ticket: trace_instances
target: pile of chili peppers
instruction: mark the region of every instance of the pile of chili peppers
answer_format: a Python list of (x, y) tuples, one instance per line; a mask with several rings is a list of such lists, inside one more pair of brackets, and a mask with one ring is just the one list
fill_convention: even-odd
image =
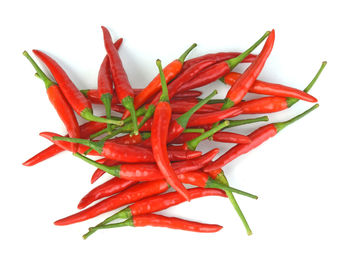
[[(317, 102), (317, 99), (308, 93), (326, 65), (325, 61), (310, 83), (303, 91), (279, 84), (257, 80), (273, 48), (275, 37), (275, 30), (268, 31), (256, 42), (244, 52), (224, 52), (208, 54), (184, 61), (196, 44), (191, 45), (181, 56), (163, 68), (160, 60), (155, 61), (159, 74), (143, 89), (134, 89), (131, 85), (119, 54), (122, 43), (121, 37), (114, 43), (108, 30), (102, 26), (104, 46), (107, 53), (100, 66), (97, 82), (97, 89), (79, 90), (67, 73), (53, 58), (38, 50), (32, 51), (52, 73), (53, 81), (46, 75), (26, 51), (23, 54), (35, 68), (36, 74), (45, 84), (48, 97), (65, 126), (68, 135), (62, 136), (52, 132), (39, 133), (53, 144), (22, 164), (26, 166), (32, 166), (50, 158), (63, 151), (70, 151), (76, 157), (96, 168), (91, 179), (92, 184), (106, 173), (110, 174), (111, 179), (94, 188), (82, 198), (78, 205), (79, 212), (56, 221), (55, 225), (68, 225), (90, 219), (107, 212), (125, 207), (88, 230), (84, 238), (102, 229), (126, 226), (138, 227), (147, 226), (164, 227), (206, 233), (219, 231), (223, 226), (212, 224), (205, 224), (173, 217), (166, 217), (154, 213), (193, 199), (208, 196), (228, 197), (241, 220), (249, 236), (252, 232), (235, 198), (235, 193), (256, 200), (258, 196), (229, 186), (223, 170), (227, 164), (258, 146), (290, 124), (301, 118), (316, 108), (318, 104), (289, 120), (265, 125), (246, 136), (226, 129), (248, 124), (269, 121), (266, 115), (248, 119), (235, 119), (241, 114), (263, 114), (281, 111), (291, 107), (298, 101)], [(225, 99), (213, 99), (216, 90), (201, 99), (201, 91), (193, 90), (219, 80), (227, 85), (228, 90)], [(221, 141), (233, 146), (218, 157), (219, 149), (215, 148), (204, 154), (196, 148), (202, 140)], [(105, 106), (106, 115), (102, 117), (93, 114), (92, 104)], [(239, 63), (249, 63), (248, 67), (242, 74), (232, 71)], [(263, 95), (252, 100), (242, 100), (249, 92)], [(263, 47), (258, 56), (250, 53), (264, 41)], [(77, 121), (76, 114), (88, 121), (80, 125)]]

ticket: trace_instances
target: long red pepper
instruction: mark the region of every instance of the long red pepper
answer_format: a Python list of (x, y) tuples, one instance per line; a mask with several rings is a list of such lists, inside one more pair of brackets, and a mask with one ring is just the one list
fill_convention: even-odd
[[(123, 179), (135, 181), (150, 181), (165, 178), (156, 164), (139, 163), (135, 164), (122, 164), (114, 166), (109, 166), (105, 164), (101, 164), (90, 159), (80, 154), (76, 153), (74, 155), (79, 158), (96, 167), (112, 175)], [(193, 160), (175, 162), (171, 164), (175, 174), (185, 173), (191, 171), (197, 170), (201, 168), (207, 164), (216, 156), (220, 149), (214, 149), (203, 155)]]
[[(270, 95), (282, 97), (288, 97), (295, 98), (306, 101), (311, 102), (317, 102), (317, 99), (303, 91), (290, 87), (285, 86), (280, 84), (265, 82), (257, 79), (249, 89), (249, 92), (252, 93), (267, 95)], [(238, 79), (241, 75), (240, 73), (232, 72), (231, 72), (224, 77), (224, 83), (228, 84), (229, 85), (234, 85), (234, 84)]]
[(262, 50), (258, 56), (255, 60), (236, 81), (229, 90), (226, 96), (224, 105), (223, 105), (222, 109), (226, 109), (233, 106), (238, 104), (243, 98), (247, 93), (249, 89), (253, 84), (262, 70), (267, 59), (272, 50), (275, 38), (275, 32), (276, 31), (272, 30), (268, 37)]
[(187, 200), (190, 201), (190, 198), (185, 187), (181, 183), (178, 179), (172, 167), (168, 158), (167, 143), (167, 137), (169, 126), (171, 119), (171, 107), (169, 103), (168, 91), (160, 59), (156, 63), (159, 70), (160, 80), (161, 80), (162, 92), (163, 92), (159, 102), (157, 105), (154, 113), (151, 131), (151, 139), (152, 147), (154, 158), (161, 172), (168, 183)]
[[(173, 113), (178, 114), (182, 114), (186, 112), (188, 112), (191, 107), (192, 106), (197, 104), (198, 102), (198, 100), (193, 99), (189, 100), (185, 99), (175, 99), (170, 102), (172, 109)], [(218, 103), (216, 104), (206, 104), (201, 107), (196, 113), (208, 113), (217, 111), (221, 110), (221, 108), (222, 104)]]
[(247, 144), (239, 144), (231, 148), (231, 149), (221, 156), (211, 164), (203, 169), (203, 171), (208, 172), (221, 168), (236, 158), (246, 153), (255, 148), (264, 142), (271, 137), (275, 135), (285, 127), (298, 120), (312, 111), (320, 105), (316, 104), (314, 106), (302, 113), (287, 121), (283, 122), (269, 124), (265, 126), (259, 128), (250, 134), (249, 136), (251, 139), (251, 143)]
[[(238, 105), (242, 110), (244, 115), (245, 114), (270, 113), (275, 112), (281, 111), (285, 109), (289, 108), (299, 101), (299, 98), (281, 97), (262, 97), (264, 98), (255, 99), (243, 102)], [(317, 73), (309, 84), (304, 90), (304, 92), (308, 92), (313, 86), (322, 72), (327, 63), (328, 62), (323, 62)]]
[(218, 231), (222, 229), (222, 226), (214, 224), (205, 224), (192, 221), (185, 220), (173, 217), (169, 217), (153, 214), (147, 214), (145, 215), (141, 215), (135, 216), (126, 220), (126, 221), (115, 224), (111, 224), (95, 227), (97, 228), (89, 228), (92, 230), (112, 228), (128, 226), (137, 227), (151, 226), (156, 227), (163, 227), (188, 231), (191, 231), (201, 233), (213, 233)]
[[(82, 144), (87, 144), (87, 146), (83, 146), (79, 145), (78, 153), (83, 153), (90, 147), (97, 148), (90, 152), (89, 151), (89, 155), (99, 156), (103, 156), (109, 159), (115, 160), (120, 162), (135, 163), (144, 162), (148, 162), (152, 163), (155, 162), (152, 151), (148, 148), (138, 146), (134, 145), (124, 145), (106, 141), (104, 144), (97, 144), (88, 140), (82, 139), (71, 138), (56, 136), (58, 135), (54, 133), (47, 132), (39, 134), (42, 136), (53, 142), (63, 148), (71, 151), (70, 145), (66, 142), (78, 142)], [(202, 153), (199, 151), (169, 151), (168, 154), (170, 160), (174, 161), (192, 159), (201, 156)]]
[(118, 121), (110, 119), (99, 117), (93, 115), (91, 103), (90, 103), (74, 84), (63, 69), (59, 66), (57, 62), (50, 57), (44, 53), (38, 50), (33, 50), (33, 52), (40, 60), (44, 62), (51, 72), (58, 84), (60, 89), (75, 112), (85, 119), (90, 121), (94, 121), (104, 123), (109, 123), (117, 125), (122, 125), (123, 123), (122, 121)]
[[(80, 130), (78, 122), (75, 116), (74, 112), (64, 96), (56, 83), (49, 79), (32, 58), (25, 50), (23, 54), (29, 61), (32, 65), (36, 71), (39, 77), (45, 84), (47, 95), (51, 103), (54, 107), (61, 120), (64, 124), (67, 130), (69, 136), (71, 137), (80, 138)], [(74, 151), (76, 151), (79, 145), (74, 144)]]
[[(98, 75), (98, 90), (99, 98), (104, 105), (105, 106), (106, 116), (109, 120), (111, 117), (111, 105), (114, 91), (113, 88), (113, 80), (112, 80), (108, 56), (106, 55), (100, 67)], [(114, 46), (117, 50), (118, 52), (120, 46), (122, 43), (123, 39), (121, 38), (114, 43)], [(108, 124), (107, 127), (109, 131), (111, 131), (110, 124)]]
[[(185, 200), (179, 193), (175, 192), (171, 192), (160, 195), (152, 196), (136, 202), (113, 215), (109, 217), (94, 227), (95, 228), (100, 226), (105, 225), (119, 218), (122, 219), (129, 219), (130, 217), (148, 214), (166, 209), (174, 206), (184, 202)], [(193, 199), (199, 198), (207, 196), (214, 196), (227, 197), (224, 191), (218, 189), (206, 188), (193, 188), (188, 190), (192, 200)], [(97, 230), (91, 230), (82, 237), (85, 239), (95, 232)]]
[(134, 93), (129, 81), (121, 60), (117, 49), (114, 47), (111, 36), (109, 32), (105, 27), (101, 26), (103, 33), (105, 47), (109, 58), (110, 67), (115, 88), (116, 93), (119, 100), (126, 109), (129, 110), (134, 127), (134, 134), (138, 134), (137, 120), (134, 105)]

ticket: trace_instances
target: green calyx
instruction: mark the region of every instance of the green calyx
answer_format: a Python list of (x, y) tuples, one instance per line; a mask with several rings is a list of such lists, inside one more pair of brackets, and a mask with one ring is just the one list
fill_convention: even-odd
[(80, 90), (81, 93), (86, 97), (88, 97), (88, 94), (89, 90)]
[(178, 60), (182, 63), (184, 63), (185, 60), (188, 55), (197, 45), (195, 42), (194, 44), (193, 44), (180, 56)]
[[(236, 212), (240, 218), (245, 228), (248, 235), (252, 235), (252, 231), (241, 209), (232, 192), (226, 190), (225, 192), (229, 199)], [(221, 174), (220, 172), (215, 179), (216, 181), (225, 185), (228, 186), (228, 181), (222, 170)]]
[(147, 110), (144, 115), (141, 121), (138, 125), (138, 128), (141, 128), (153, 115), (155, 111), (156, 106), (152, 104), (150, 104), (147, 109)]
[(233, 192), (253, 199), (258, 199), (258, 196), (240, 190), (229, 186), (221, 183), (217, 181), (213, 180), (215, 179), (208, 178), (208, 180), (206, 184), (205, 188), (214, 188), (221, 189), (225, 191)]
[(132, 122), (134, 130), (133, 129), (133, 134), (138, 135), (139, 133), (137, 123), (137, 119), (136, 112), (134, 107), (133, 98), (130, 96), (128, 96), (123, 99), (122, 100), (122, 104), (130, 113), (130, 115)]
[(267, 31), (262, 37), (249, 48), (241, 54), (238, 56), (234, 58), (227, 60), (226, 62), (229, 66), (230, 70), (231, 70), (235, 67), (241, 62), (257, 47), (265, 40), (265, 38), (269, 36), (270, 32), (271, 31)]
[(32, 65), (36, 71), (37, 77), (41, 79), (45, 84), (46, 89), (48, 89), (50, 86), (57, 85), (54, 81), (50, 80), (47, 76), (41, 69), (29, 54), (27, 51), (24, 51), (23, 54), (29, 61)]
[(142, 132), (141, 135), (142, 140), (145, 140), (150, 138), (151, 137), (151, 133), (149, 132)]
[(89, 108), (85, 108), (85, 109), (81, 111), (80, 116), (89, 121), (93, 121), (102, 123), (113, 124), (117, 126), (120, 126), (124, 124), (124, 122), (123, 121), (119, 121), (117, 120), (100, 117), (94, 116), (91, 109)]
[(262, 122), (269, 121), (269, 120), (268, 116), (263, 116), (259, 117), (250, 119), (238, 120), (226, 120), (229, 121), (229, 125), (226, 127), (229, 128), (234, 127), (247, 124), (258, 122)]
[(195, 150), (200, 142), (216, 133), (224, 128), (229, 125), (229, 121), (225, 121), (215, 126), (211, 129), (203, 133), (199, 136), (185, 143), (190, 150)]
[[(106, 115), (107, 119), (111, 119), (111, 106), (112, 98), (112, 94), (108, 93), (106, 93), (101, 95), (101, 98), (100, 98), (105, 107)], [(109, 124), (107, 124), (107, 128), (108, 132), (111, 132), (111, 125)]]
[(158, 68), (161, 82), (162, 88), (162, 93), (160, 97), (160, 102), (169, 102), (169, 98), (167, 85), (166, 81), (162, 67), (161, 61), (158, 58), (156, 61), (156, 64)]
[[(327, 62), (325, 61), (323, 62), (322, 62), (321, 66), (316, 74), (312, 80), (308, 85), (303, 91), (307, 93), (309, 92), (309, 91), (313, 86), (314, 85), (321, 74), (323, 70), (327, 64)], [(288, 108), (292, 106), (299, 101), (299, 99), (288, 97), (286, 100)]]
[(78, 143), (89, 147), (101, 154), (103, 150), (104, 142), (93, 142), (89, 140), (85, 139), (74, 138), (66, 137), (53, 136), (52, 139), (54, 141), (63, 141), (67, 142)]
[(206, 131), (202, 128), (187, 128), (183, 130), (183, 133), (203, 133)]
[(73, 155), (96, 167), (116, 177), (120, 177), (120, 165), (116, 166), (107, 166), (103, 164), (101, 164), (80, 154), (78, 153), (73, 153)]
[(201, 99), (198, 103), (185, 113), (176, 119), (177, 123), (183, 128), (186, 128), (188, 122), (191, 116), (197, 111), (204, 105), (214, 96), (217, 94), (217, 90), (214, 90), (212, 93), (202, 100)]
[(284, 122), (274, 123), (273, 124), (278, 132), (285, 128), (287, 126), (291, 124), (300, 119), (314, 110), (319, 107), (319, 104), (316, 104), (311, 107), (311, 108), (300, 114), (296, 116), (291, 119)]
[(223, 105), (221, 108), (221, 110), (223, 110), (233, 107), (235, 104), (231, 99), (227, 98), (226, 97)]
[[(96, 231), (100, 229), (117, 228), (117, 227), (132, 226), (132, 227), (134, 226), (133, 219), (131, 218), (128, 219), (122, 222), (113, 224), (103, 225), (89, 228), (89, 231)], [(86, 233), (83, 237), (85, 240), (88, 237)]]

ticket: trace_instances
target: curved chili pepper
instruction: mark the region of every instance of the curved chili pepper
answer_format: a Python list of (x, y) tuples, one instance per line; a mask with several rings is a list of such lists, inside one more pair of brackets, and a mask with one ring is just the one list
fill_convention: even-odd
[(209, 113), (201, 114), (196, 114), (192, 115), (188, 122), (187, 126), (189, 127), (193, 127), (211, 124), (218, 122), (224, 119), (234, 117), (239, 115), (243, 112), (242, 111), (239, 107), (232, 107), (232, 108)]
[(185, 187), (181, 183), (178, 179), (173, 169), (170, 164), (167, 153), (167, 137), (169, 126), (171, 119), (171, 107), (169, 101), (168, 91), (165, 79), (160, 60), (158, 59), (156, 63), (158, 68), (161, 82), (162, 90), (162, 95), (158, 104), (157, 105), (154, 113), (151, 131), (151, 139), (152, 147), (154, 158), (161, 172), (168, 183), (187, 200), (190, 201), (190, 198)]
[[(170, 102), (172, 108), (172, 112), (176, 114), (182, 114), (189, 111), (190, 108), (194, 105), (198, 104), (198, 100), (176, 99), (175, 99)], [(221, 110), (221, 108), (222, 104), (218, 104), (206, 104), (196, 111), (196, 113), (208, 113), (217, 111)]]
[(277, 134), (281, 130), (285, 127), (298, 120), (312, 111), (320, 105), (316, 104), (314, 106), (302, 113), (287, 121), (283, 122), (269, 124), (265, 126), (259, 128), (250, 134), (249, 136), (251, 139), (251, 143), (247, 144), (239, 144), (231, 148), (231, 149), (221, 156), (210, 165), (204, 168), (203, 171), (208, 172), (221, 168), (236, 158), (246, 153), (255, 148), (264, 142), (271, 137)]
[[(194, 58), (188, 60), (184, 62), (183, 67), (183, 71), (196, 64), (203, 61), (209, 61), (207, 60), (214, 61), (216, 63), (231, 59), (236, 57), (242, 54), (241, 52), (221, 52), (217, 53), (213, 53), (204, 55)], [(250, 63), (254, 61), (256, 57), (256, 55), (251, 54), (246, 57), (246, 58), (242, 60), (242, 63)]]
[(62, 68), (58, 64), (57, 62), (47, 55), (42, 52), (38, 50), (33, 50), (33, 53), (48, 67), (58, 84), (60, 89), (72, 108), (77, 113), (86, 120), (99, 122), (104, 123), (109, 123), (114, 124), (119, 126), (123, 124), (123, 122), (105, 118), (94, 116), (92, 112), (92, 108), (91, 104), (85, 97), (77, 88)]
[[(116, 177), (128, 180), (137, 181), (150, 181), (165, 178), (156, 164), (139, 163), (135, 164), (122, 164), (115, 166), (109, 166), (105, 164), (101, 164), (86, 157), (75, 152), (75, 156), (96, 167)], [(191, 171), (197, 170), (201, 168), (207, 164), (216, 156), (220, 149), (213, 149), (204, 155), (200, 157), (193, 160), (175, 162), (171, 164), (173, 168), (175, 174), (185, 173)]]
[[(311, 102), (317, 102), (317, 99), (303, 91), (290, 87), (284, 86), (284, 85), (266, 82), (257, 79), (249, 89), (249, 92), (252, 93), (267, 95), (279, 96), (280, 97), (288, 97), (295, 98), (306, 101)], [(241, 75), (240, 73), (232, 72), (231, 72), (224, 77), (224, 83), (229, 85), (233, 85)]]
[(129, 82), (127, 75), (125, 71), (117, 49), (114, 47), (111, 36), (108, 30), (103, 26), (101, 26), (103, 33), (105, 49), (106, 49), (109, 58), (109, 62), (116, 93), (118, 98), (120, 102), (130, 113), (134, 128), (134, 134), (138, 134), (137, 120), (135, 110), (134, 103), (133, 105), (134, 99), (134, 92)]
[[(158, 74), (140, 93), (136, 96), (134, 102), (135, 108), (137, 108), (144, 104), (151, 97), (156, 93), (161, 90), (162, 86), (161, 85), (160, 75)], [(175, 60), (169, 64), (163, 69), (166, 82), (168, 83), (174, 79), (180, 72), (182, 68), (184, 61), (187, 56), (197, 45), (197, 44), (193, 43), (191, 47), (186, 50), (180, 57), (180, 58)], [(126, 118), (129, 114), (125, 114), (122, 118)]]
[[(111, 108), (112, 98), (114, 94), (113, 85), (113, 80), (112, 80), (110, 68), (108, 55), (106, 55), (100, 67), (98, 75), (98, 90), (99, 98), (104, 105), (105, 106), (106, 116), (109, 120), (111, 117)], [(118, 51), (124, 39), (120, 38), (114, 44), (114, 46)], [(107, 127), (110, 132), (111, 130), (110, 123), (109, 125), (108, 123)]]
[[(51, 103), (54, 107), (61, 120), (64, 124), (67, 130), (69, 136), (71, 137), (80, 138), (80, 130), (78, 122), (75, 116), (74, 112), (64, 96), (59, 88), (57, 84), (50, 80), (46, 75), (35, 62), (29, 54), (24, 50), (23, 54), (29, 61), (32, 65), (36, 71), (39, 77), (45, 84), (47, 95)], [(75, 152), (79, 146), (77, 144), (73, 144)]]
[(177, 94), (172, 98), (175, 99), (181, 99), (194, 98), (198, 97), (202, 95), (202, 92), (200, 91), (192, 90), (188, 90), (190, 91), (181, 92)]
[(253, 84), (262, 70), (267, 59), (272, 50), (274, 43), (275, 36), (275, 32), (276, 31), (272, 30), (268, 37), (262, 50), (255, 60), (236, 81), (229, 90), (226, 96), (224, 105), (223, 105), (222, 109), (226, 109), (233, 106), (238, 104), (243, 98), (247, 93), (249, 89)]
[(179, 88), (177, 92), (187, 91), (187, 90), (203, 86), (215, 81), (228, 73), (251, 53), (270, 33), (268, 30), (261, 38), (248, 49), (237, 57), (224, 61), (215, 64), (211, 66), (204, 70), (193, 79), (190, 81), (184, 84)]
[[(289, 108), (299, 101), (299, 98), (281, 97), (265, 97), (263, 98), (255, 99), (243, 102), (238, 105), (242, 110), (244, 114), (268, 113), (277, 112)], [(308, 92), (312, 87), (315, 83), (322, 72), (327, 63), (328, 62), (323, 62), (320, 68), (315, 76), (309, 84), (304, 90), (304, 92)]]
[(123, 179), (115, 177), (113, 177), (113, 178), (106, 182), (93, 189), (83, 197), (80, 201), (78, 205), (78, 209), (82, 209), (86, 207), (90, 204), (95, 201), (112, 195), (120, 192), (128, 188), (133, 185), (137, 184), (138, 182)]
[[(78, 142), (86, 146), (79, 147), (78, 153), (84, 153), (89, 147), (96, 148), (88, 154), (90, 155), (97, 156), (103, 156), (109, 159), (115, 160), (121, 162), (135, 163), (144, 162), (155, 162), (152, 151), (150, 149), (134, 145), (124, 145), (106, 141), (104, 144), (102, 144), (83, 139), (70, 138), (57, 136), (58, 134), (46, 132), (39, 134), (42, 136), (53, 142), (63, 148), (67, 150), (71, 150), (70, 145), (66, 142)], [(201, 156), (202, 153), (199, 151), (169, 151), (169, 159), (173, 161), (178, 160), (183, 160), (192, 159)]]
[(141, 215), (135, 216), (126, 220), (126, 221), (114, 224), (109, 224), (88, 229), (93, 230), (112, 228), (128, 226), (137, 227), (151, 226), (156, 227), (164, 227), (174, 229), (197, 232), (202, 233), (213, 233), (218, 231), (222, 229), (222, 226), (214, 224), (205, 224), (192, 221), (185, 220), (173, 217), (169, 217), (153, 214), (149, 214), (145, 215)]
[[(93, 228), (104, 225), (119, 218), (122, 219), (129, 219), (130, 217), (147, 214), (167, 209), (167, 208), (172, 207), (184, 202), (185, 200), (179, 193), (175, 192), (171, 192), (160, 195), (152, 196), (138, 201), (124, 209), (109, 217), (102, 222)], [(207, 188), (193, 188), (188, 190), (191, 200), (194, 199), (207, 196), (214, 196), (227, 197), (224, 191), (217, 189)], [(95, 232), (97, 230), (91, 230), (82, 237), (85, 239)]]

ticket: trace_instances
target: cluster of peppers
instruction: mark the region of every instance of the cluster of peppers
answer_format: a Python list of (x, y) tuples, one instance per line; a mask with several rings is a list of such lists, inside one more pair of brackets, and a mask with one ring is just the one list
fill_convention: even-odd
[[(185, 61), (186, 57), (196, 45), (195, 43), (177, 59), (169, 64), (163, 70), (160, 59), (155, 62), (160, 73), (143, 89), (132, 89), (118, 52), (123, 40), (119, 38), (114, 44), (108, 30), (102, 26), (104, 43), (107, 54), (102, 63), (98, 75), (98, 89), (79, 90), (58, 63), (46, 54), (38, 50), (32, 52), (47, 66), (55, 80), (51, 81), (26, 51), (23, 53), (35, 68), (37, 77), (45, 83), (48, 97), (65, 126), (68, 133), (65, 137), (49, 132), (39, 134), (54, 143), (22, 164), (26, 166), (31, 166), (50, 158), (65, 150), (71, 151), (73, 155), (97, 168), (91, 179), (92, 184), (105, 173), (112, 175), (111, 179), (93, 189), (80, 200), (78, 207), (82, 211), (56, 221), (55, 225), (67, 225), (87, 220), (107, 212), (129, 205), (90, 229), (83, 237), (86, 238), (98, 230), (126, 226), (155, 226), (199, 232), (217, 232), (223, 226), (202, 223), (158, 215), (153, 213), (193, 199), (206, 196), (228, 197), (243, 223), (248, 235), (252, 232), (233, 194), (239, 194), (257, 200), (257, 196), (229, 186), (222, 168), (233, 160), (255, 148), (287, 126), (317, 108), (318, 103), (304, 112), (285, 122), (273, 123), (260, 127), (247, 136), (222, 130), (246, 124), (268, 121), (267, 115), (249, 119), (233, 120), (229, 119), (242, 114), (262, 114), (276, 112), (289, 108), (300, 100), (311, 102), (318, 102), (308, 92), (314, 84), (325, 66), (325, 61), (311, 82), (303, 91), (283, 85), (256, 80), (274, 46), (275, 30), (267, 31), (260, 39), (244, 52), (224, 52), (208, 54)], [(202, 93), (193, 89), (206, 85), (219, 79), (230, 87), (224, 100), (212, 99), (217, 93), (216, 89), (204, 99), (199, 98)], [(196, 149), (199, 143), (206, 139), (219, 142), (234, 143), (233, 147), (216, 159), (219, 149), (215, 148), (204, 154)], [(101, 117), (93, 115), (92, 104), (104, 104), (107, 116)], [(231, 72), (241, 62), (251, 63), (243, 73)], [(249, 93), (269, 95), (247, 101), (242, 99)], [(264, 45), (258, 56), (250, 53), (266, 39)], [(77, 123), (76, 114), (89, 121), (81, 125)], [(110, 223), (117, 219), (124, 219), (123, 223)], [(112, 111), (119, 112), (121, 116), (112, 116)], [(186, 188), (184, 184), (195, 186), (195, 188)], [(164, 193), (172, 187), (175, 191)], [(91, 155), (101, 159), (92, 160)], [(91, 203), (97, 203), (87, 208)]]

